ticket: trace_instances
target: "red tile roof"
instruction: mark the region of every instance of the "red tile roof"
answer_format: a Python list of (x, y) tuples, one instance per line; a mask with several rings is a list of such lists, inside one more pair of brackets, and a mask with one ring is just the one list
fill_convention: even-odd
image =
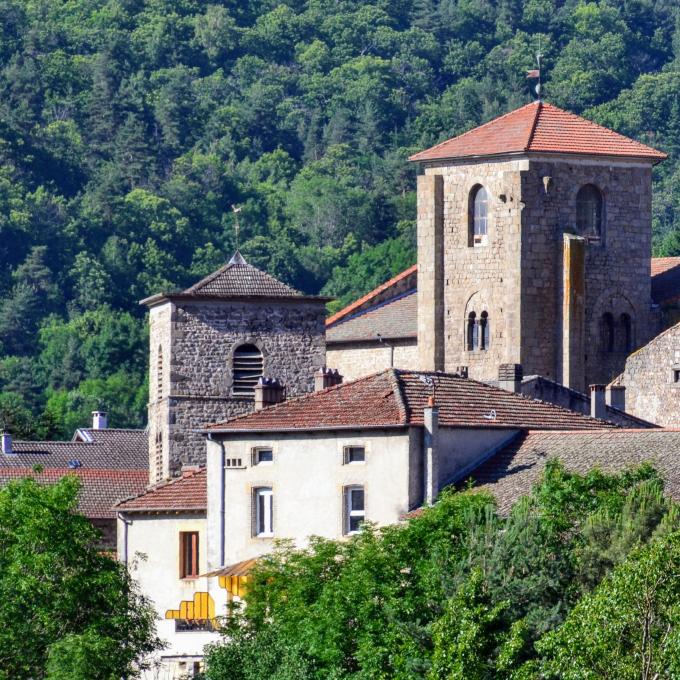
[(666, 159), (667, 155), (641, 143), (545, 102), (533, 102), (460, 135), (411, 156), (411, 161), (426, 161), (527, 152), (615, 156), (650, 160), (656, 162)]
[(462, 378), (454, 374), (417, 372), (388, 369), (388, 370), (304, 396), (218, 424), (208, 426), (207, 430), (227, 432), (250, 431), (280, 431), (329, 430), (347, 428), (369, 428), (404, 427), (423, 424), (423, 408), (432, 390), (423, 380), (434, 380), (440, 425), (459, 427), (559, 429), (582, 429), (607, 427), (607, 423), (548, 403), (530, 399), (477, 381)]
[[(406, 288), (415, 288), (417, 269), (417, 263), (397, 275), (339, 311), (326, 319), (326, 325), (330, 326), (351, 314), (358, 311), (368, 303), (374, 301), (384, 293), (393, 289), (397, 288), (397, 284), (413, 276), (413, 281), (406, 282)], [(398, 294), (398, 292), (393, 292), (388, 298)]]
[(42, 484), (52, 484), (67, 475), (73, 475), (79, 478), (82, 483), (79, 500), (79, 511), (90, 519), (115, 518), (115, 513), (112, 506), (120, 500), (144, 490), (148, 482), (148, 470), (98, 469), (91, 469), (47, 468), (38, 473), (29, 467), (1, 467), (0, 472), (0, 486), (12, 480), (31, 477)]
[(119, 502), (115, 509), (124, 512), (178, 512), (182, 511), (197, 512), (205, 512), (207, 507), (207, 499), (206, 470), (203, 468), (197, 471), (184, 472), (183, 476), (157, 485), (140, 494), (133, 498)]
[(651, 264), (652, 286), (652, 299), (657, 304), (667, 304), (680, 298), (680, 257), (666, 257), (664, 258), (652, 258)]

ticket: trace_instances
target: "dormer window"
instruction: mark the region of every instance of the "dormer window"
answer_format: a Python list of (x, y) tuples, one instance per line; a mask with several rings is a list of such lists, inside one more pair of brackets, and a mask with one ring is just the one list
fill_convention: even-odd
[(233, 356), (233, 395), (237, 397), (247, 398), (251, 399), (254, 398), (254, 388), (258, 381), (263, 375), (263, 356), (258, 347), (253, 344), (243, 344), (236, 349)]
[(478, 184), (471, 192), (469, 202), (469, 246), (476, 246), (484, 245), (486, 243), (488, 231), (488, 194), (485, 188)]
[(603, 201), (602, 195), (598, 188), (591, 184), (587, 184), (580, 189), (576, 197), (577, 228), (579, 235), (592, 239), (597, 240), (601, 239), (602, 227)]

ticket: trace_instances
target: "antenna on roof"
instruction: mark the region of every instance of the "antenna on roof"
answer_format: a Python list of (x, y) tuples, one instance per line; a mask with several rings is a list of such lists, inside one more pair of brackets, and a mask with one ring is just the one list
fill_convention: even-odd
[(235, 216), (235, 223), (234, 227), (236, 247), (237, 252), (240, 248), (239, 240), (240, 232), (240, 226), (238, 217), (238, 213), (242, 210), (242, 206), (237, 206), (232, 204), (231, 208)]
[(540, 35), (538, 41), (538, 50), (536, 54), (537, 69), (532, 69), (527, 71), (527, 79), (537, 79), (537, 83), (534, 88), (536, 93), (537, 99), (540, 103), (541, 99), (542, 88), (541, 79), (541, 60), (543, 56), (541, 50), (540, 39)]

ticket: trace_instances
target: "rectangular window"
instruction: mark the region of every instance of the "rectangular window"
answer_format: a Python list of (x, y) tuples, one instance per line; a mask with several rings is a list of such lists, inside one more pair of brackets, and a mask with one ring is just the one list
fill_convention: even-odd
[(198, 577), (199, 573), (199, 536), (198, 532), (180, 532), (180, 578), (185, 579)]
[(254, 534), (258, 537), (269, 537), (273, 536), (273, 493), (271, 488), (267, 487), (262, 487), (254, 490)]
[(344, 463), (346, 464), (365, 463), (365, 447), (361, 446), (345, 446), (344, 449)]
[(255, 448), (252, 452), (252, 465), (267, 464), (273, 463), (273, 450), (270, 448)]
[(345, 487), (344, 494), (345, 518), (344, 522), (345, 526), (345, 534), (353, 534), (361, 530), (361, 525), (365, 520), (365, 499), (364, 488), (360, 486)]
[(673, 372), (673, 382), (677, 384), (678, 383), (680, 383), (680, 369), (674, 369)]

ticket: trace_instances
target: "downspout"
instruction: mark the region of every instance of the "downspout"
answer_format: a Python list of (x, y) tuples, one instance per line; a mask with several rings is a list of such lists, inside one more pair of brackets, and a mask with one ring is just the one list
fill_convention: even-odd
[(128, 528), (132, 523), (132, 521), (126, 519), (123, 513), (120, 512), (116, 514), (118, 519), (123, 522), (123, 557), (122, 561), (127, 567), (128, 563)]
[(208, 433), (208, 439), (218, 444), (221, 450), (220, 459), (220, 547), (219, 551), (220, 559), (220, 567), (225, 566), (225, 511), (226, 507), (225, 498), (225, 476), (226, 454), (224, 442), (215, 439), (212, 433)]

